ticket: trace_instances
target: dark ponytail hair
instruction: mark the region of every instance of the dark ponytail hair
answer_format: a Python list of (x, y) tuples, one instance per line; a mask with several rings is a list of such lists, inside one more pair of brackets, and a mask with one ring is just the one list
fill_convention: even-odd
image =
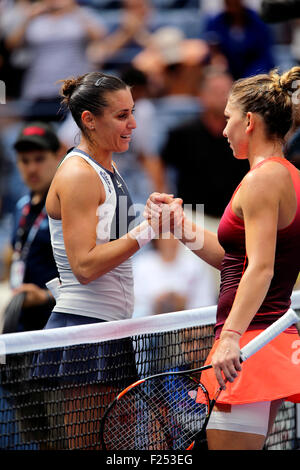
[(108, 105), (106, 97), (106, 93), (113, 92), (127, 88), (127, 85), (122, 80), (115, 76), (104, 74), (100, 72), (91, 72), (76, 78), (70, 78), (60, 81), (62, 84), (60, 93), (63, 98), (61, 103), (68, 109), (69, 109), (76, 123), (83, 133), (85, 134), (86, 130), (83, 125), (81, 118), (83, 111), (87, 110), (96, 116), (101, 116), (104, 108)]

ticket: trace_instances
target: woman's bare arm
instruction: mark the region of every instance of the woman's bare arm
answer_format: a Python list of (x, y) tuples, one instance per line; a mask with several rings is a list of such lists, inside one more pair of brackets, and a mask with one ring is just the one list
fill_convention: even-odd
[(104, 202), (104, 189), (93, 169), (73, 159), (72, 164), (67, 165), (61, 175), (57, 174), (55, 185), (57, 195), (59, 199), (65, 246), (72, 271), (80, 283), (87, 284), (116, 267), (133, 255), (139, 248), (139, 244), (134, 237), (126, 235), (118, 239), (102, 244), (96, 244), (96, 232), (99, 221), (97, 213), (99, 205)]
[[(173, 232), (175, 236), (198, 256), (213, 267), (220, 269), (224, 254), (224, 250), (219, 242), (216, 234), (197, 225), (186, 217), (184, 217), (179, 228), (178, 225)], [(172, 195), (156, 193), (152, 193), (147, 202), (147, 207), (145, 211), (145, 217), (150, 219), (154, 217), (159, 217), (164, 207), (159, 204), (173, 204), (173, 199)]]

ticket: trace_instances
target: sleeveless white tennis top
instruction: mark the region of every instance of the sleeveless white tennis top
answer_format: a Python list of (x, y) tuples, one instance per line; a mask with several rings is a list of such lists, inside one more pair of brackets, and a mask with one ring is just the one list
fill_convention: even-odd
[[(65, 249), (61, 220), (56, 220), (49, 217), (49, 223), (53, 252), (60, 278), (61, 283), (53, 311), (87, 316), (108, 321), (126, 319), (132, 316), (134, 305), (134, 297), (132, 263), (130, 258), (117, 267), (86, 285), (80, 284), (71, 269)], [(97, 213), (99, 217), (96, 244), (101, 244), (109, 242), (111, 238), (111, 232), (120, 196), (128, 198), (127, 203), (132, 204), (126, 185), (117, 170), (113, 174), (105, 169), (88, 155), (80, 150), (76, 149), (67, 154), (63, 162), (76, 155), (87, 161), (95, 170), (103, 184), (106, 196), (105, 202), (99, 206)]]

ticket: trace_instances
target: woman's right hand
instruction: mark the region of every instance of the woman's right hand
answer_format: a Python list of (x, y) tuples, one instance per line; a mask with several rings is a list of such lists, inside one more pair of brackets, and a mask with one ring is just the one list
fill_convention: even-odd
[(170, 232), (174, 233), (177, 227), (181, 227), (184, 216), (182, 205), (183, 201), (179, 198), (175, 198), (170, 194), (153, 192), (149, 197), (147, 201), (143, 215), (156, 233), (159, 234)]
[(223, 333), (222, 332), (219, 342), (218, 346), (215, 351), (211, 361), (216, 377), (221, 388), (224, 390), (226, 389), (226, 381), (231, 383), (235, 380), (242, 368), (240, 361), (240, 355), (239, 336), (235, 333), (227, 332), (227, 331)]

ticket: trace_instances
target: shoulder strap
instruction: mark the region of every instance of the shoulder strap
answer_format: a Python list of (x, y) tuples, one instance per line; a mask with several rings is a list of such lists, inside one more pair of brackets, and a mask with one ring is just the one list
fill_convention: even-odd
[(74, 156), (77, 156), (83, 159), (90, 165), (91, 165), (98, 175), (104, 187), (106, 195), (106, 201), (109, 196), (110, 196), (113, 191), (114, 193), (114, 187), (110, 177), (109, 173), (104, 170), (106, 169), (104, 169), (93, 160), (83, 153), (79, 152), (75, 150), (72, 150), (71, 152), (66, 155), (61, 163), (63, 163), (65, 160), (70, 158)]

